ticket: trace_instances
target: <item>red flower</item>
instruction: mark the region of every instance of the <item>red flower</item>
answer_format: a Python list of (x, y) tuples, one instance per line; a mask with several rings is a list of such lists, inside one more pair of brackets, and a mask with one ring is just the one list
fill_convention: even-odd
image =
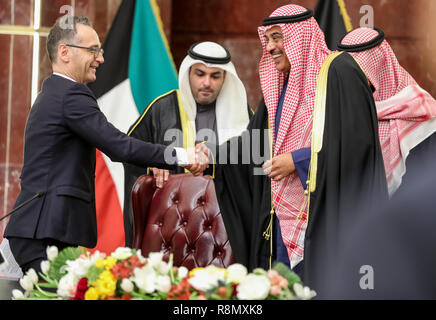
[(72, 300), (84, 300), (84, 298), (85, 294), (88, 289), (88, 280), (87, 278), (83, 278), (81, 279), (80, 279), (77, 285), (76, 293)]
[(112, 273), (117, 280), (122, 280), (120, 279), (128, 278), (133, 274), (133, 270), (127, 266), (121, 263), (119, 263), (115, 265), (111, 270)]
[(179, 284), (175, 285), (173, 285), (167, 295), (167, 300), (189, 300), (189, 299), (191, 295), (191, 289), (194, 290), (192, 286), (188, 283), (188, 278), (184, 278)]
[(131, 300), (132, 297), (130, 295), (126, 294), (124, 294), (121, 298), (121, 300)]
[(141, 263), (138, 257), (134, 255), (132, 255), (128, 260), (128, 261), (130, 264), (132, 269), (138, 268), (142, 268), (144, 265), (145, 264)]
[(237, 296), (237, 292), (238, 294), (237, 289), (237, 288), (239, 284), (232, 284), (233, 290), (232, 296), (233, 294), (233, 296)]
[(117, 280), (122, 280), (120, 279), (129, 278), (132, 274), (133, 276), (133, 270), (136, 268), (140, 268), (144, 266), (144, 264), (140, 262), (139, 258), (136, 256), (131, 256), (129, 259), (118, 262), (111, 270), (112, 274), (114, 275)]

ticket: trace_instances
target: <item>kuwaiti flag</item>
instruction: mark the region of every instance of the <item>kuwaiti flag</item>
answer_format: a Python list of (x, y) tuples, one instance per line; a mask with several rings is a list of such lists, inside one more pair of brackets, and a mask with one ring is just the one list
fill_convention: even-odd
[(351, 20), (347, 12), (345, 0), (318, 0), (314, 12), (314, 16), (325, 35), (326, 43), (330, 50), (337, 50), (337, 45), (345, 34), (353, 29), (352, 26)]
[[(151, 101), (155, 98), (173, 89), (177, 89), (178, 85), (176, 69), (163, 30), (158, 7), (155, 0), (123, 0), (103, 45), (105, 62), (97, 70), (97, 81), (89, 85), (96, 97), (101, 110), (112, 124), (125, 133)], [(105, 155), (97, 150), (95, 183), (98, 236), (96, 250), (109, 253), (118, 247), (125, 245), (123, 218), (122, 210), (124, 201), (124, 170), (122, 164), (113, 162)]]

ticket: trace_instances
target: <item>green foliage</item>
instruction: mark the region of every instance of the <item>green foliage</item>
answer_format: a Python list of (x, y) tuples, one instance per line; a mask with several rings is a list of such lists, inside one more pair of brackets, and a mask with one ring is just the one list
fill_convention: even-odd
[(76, 260), (84, 252), (78, 247), (67, 247), (61, 251), (55, 259), (55, 260), (51, 262), (50, 268), (48, 272), (48, 276), (52, 279), (59, 281), (67, 272), (65, 268), (67, 260)]
[(210, 300), (230, 300), (232, 297), (233, 292), (233, 288), (231, 284), (226, 284), (222, 283), (217, 287), (213, 288), (209, 290), (205, 293), (205, 297)]
[(276, 262), (271, 269), (275, 270), (283, 277), (287, 280), (289, 284), (288, 287), (292, 289), (294, 284), (294, 283), (298, 283), (302, 284), (302, 282), (299, 276), (291, 270), (290, 271), (289, 267), (284, 264), (280, 262)]
[(93, 265), (89, 267), (87, 275), (88, 281), (89, 283), (97, 281), (102, 271), (103, 273), (104, 269), (96, 267), (97, 266)]

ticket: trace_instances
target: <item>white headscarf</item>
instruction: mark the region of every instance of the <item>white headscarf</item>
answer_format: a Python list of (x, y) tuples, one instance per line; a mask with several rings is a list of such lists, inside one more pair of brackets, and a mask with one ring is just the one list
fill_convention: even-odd
[[(234, 136), (240, 135), (247, 127), (249, 120), (247, 109), (247, 100), (245, 87), (239, 78), (232, 62), (223, 63), (210, 63), (187, 55), (181, 65), (179, 72), (179, 87), (183, 106), (190, 120), (195, 133), (195, 123), (197, 107), (191, 89), (189, 79), (189, 72), (192, 65), (201, 63), (210, 68), (219, 68), (226, 71), (225, 80), (216, 101), (216, 119), (219, 143), (222, 143)], [(194, 52), (202, 56), (213, 58), (224, 59), (229, 56), (228, 51), (217, 43), (211, 42), (203, 42), (190, 47)]]

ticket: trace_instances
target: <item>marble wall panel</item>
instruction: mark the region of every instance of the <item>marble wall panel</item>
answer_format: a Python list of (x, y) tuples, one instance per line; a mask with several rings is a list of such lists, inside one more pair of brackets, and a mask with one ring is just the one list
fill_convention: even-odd
[[(31, 78), (32, 58), (28, 53), (32, 48), (32, 37), (15, 35), (13, 38), (13, 53), (9, 60), (12, 59), (12, 76), (11, 87), (8, 86), (8, 94), (11, 93), (11, 106), (6, 111), (1, 113), (5, 115), (6, 126), (2, 127), (2, 139), (6, 139), (10, 142), (5, 147), (5, 152), (0, 161), (1, 169), (0, 179), (1, 187), (0, 202), (2, 215), (10, 211), (20, 190), (19, 179), (21, 171), (23, 159), (23, 141), (25, 124), (30, 107)], [(9, 64), (7, 68), (9, 71)]]
[[(2, 48), (0, 51), (0, 215), (4, 215), (5, 197), (5, 181), (6, 163), (7, 141), (8, 108), (9, 88), (9, 70), (11, 39), (11, 35), (0, 35), (0, 47)], [(2, 221), (0, 224), (0, 240), (2, 237), (3, 231), (7, 221)]]
[(11, 24), (11, 0), (0, 0), (0, 24), (4, 24), (7, 25)]
[(33, 0), (12, 0), (14, 3), (14, 24), (17, 25), (29, 26), (33, 24), (33, 13), (34, 9), (33, 4)]
[(68, 12), (60, 10), (67, 10), (65, 6), (71, 6), (74, 0), (41, 0), (41, 26), (49, 28), (52, 27), (56, 20), (61, 16)]

